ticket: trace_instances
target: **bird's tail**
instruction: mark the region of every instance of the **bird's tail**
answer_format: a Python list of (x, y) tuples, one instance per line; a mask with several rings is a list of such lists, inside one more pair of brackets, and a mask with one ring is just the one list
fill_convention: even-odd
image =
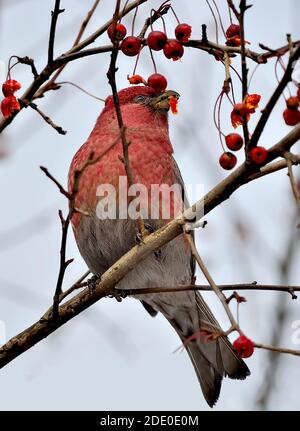
[(208, 404), (212, 407), (218, 399), (221, 387), (222, 378), (227, 376), (233, 379), (245, 379), (250, 373), (249, 369), (233, 348), (227, 337), (222, 336), (212, 341), (207, 341), (207, 331), (217, 332), (221, 330), (219, 325), (212, 313), (200, 294), (196, 293), (196, 304), (194, 303), (193, 307), (183, 308), (179, 306), (171, 318), (163, 312), (180, 337), (189, 355), (195, 369), (204, 396)]

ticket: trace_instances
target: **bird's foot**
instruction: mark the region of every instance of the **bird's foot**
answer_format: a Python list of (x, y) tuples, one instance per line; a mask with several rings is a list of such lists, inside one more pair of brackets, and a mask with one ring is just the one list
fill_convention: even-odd
[(101, 276), (98, 274), (93, 275), (91, 278), (90, 277), (87, 281), (87, 285), (90, 290), (93, 291), (95, 290), (97, 282), (101, 279)]

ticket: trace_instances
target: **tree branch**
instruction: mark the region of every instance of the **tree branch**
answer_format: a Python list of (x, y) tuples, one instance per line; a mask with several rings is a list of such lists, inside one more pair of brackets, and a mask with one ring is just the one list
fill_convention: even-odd
[[(189, 221), (207, 214), (224, 201), (229, 198), (234, 191), (244, 184), (250, 181), (252, 173), (244, 163), (234, 171), (216, 186), (193, 206), (185, 211), (181, 217), (173, 220), (163, 227), (151, 234), (145, 237), (143, 243), (134, 247), (115, 263), (103, 274), (93, 290), (86, 288), (72, 298), (61, 305), (59, 309), (59, 318), (54, 320), (51, 318), (52, 314), (52, 306), (41, 318), (41, 319), (25, 330), (8, 341), (0, 350), (0, 369), (53, 332), (74, 317), (102, 298), (106, 296), (114, 293), (114, 289), (117, 284), (125, 275), (150, 254), (159, 249), (174, 238), (183, 233), (183, 226)], [(269, 150), (269, 161), (273, 160), (285, 151), (289, 150), (294, 143), (300, 138), (300, 124)], [(197, 208), (196, 216), (193, 211)]]
[(54, 11), (51, 12), (52, 16), (50, 30), (49, 38), (48, 55), (48, 63), (49, 65), (53, 63), (54, 47), (55, 37), (56, 27), (58, 16), (60, 13), (64, 12), (64, 9), (60, 9), (60, 0), (55, 0), (55, 4)]
[(31, 102), (30, 101), (29, 105), (32, 109), (36, 111), (44, 120), (44, 121), (57, 131), (59, 134), (64, 135), (68, 132), (67, 131), (63, 129), (62, 128), (62, 127), (55, 124), (50, 117), (43, 113), (38, 107), (35, 103)]
[[(154, 287), (134, 289), (122, 289), (116, 288), (114, 293), (112, 293), (112, 296), (120, 296), (123, 298), (130, 296), (149, 294), (158, 293), (173, 293), (185, 291), (208, 291), (212, 292), (211, 285), (175, 285), (177, 286), (159, 287)], [(300, 286), (267, 285), (263, 284), (258, 284), (255, 282), (250, 283), (240, 284), (217, 285), (218, 289), (221, 291), (244, 290), (273, 291), (281, 292), (285, 292), (293, 295), (294, 292), (300, 292)], [(297, 299), (294, 296), (293, 299)]]

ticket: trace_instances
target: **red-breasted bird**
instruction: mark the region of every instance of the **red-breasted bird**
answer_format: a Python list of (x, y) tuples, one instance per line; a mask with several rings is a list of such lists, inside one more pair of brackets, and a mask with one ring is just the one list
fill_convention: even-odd
[[(73, 190), (74, 172), (82, 167), (91, 156), (95, 159), (99, 158), (97, 162), (88, 166), (82, 173), (75, 205), (81, 211), (75, 213), (72, 218), (73, 229), (80, 252), (92, 273), (99, 276), (137, 243), (137, 221), (129, 217), (120, 217), (119, 200), (121, 194), (128, 191), (119, 188), (119, 177), (126, 177), (120, 133), (113, 99), (110, 95), (106, 100), (105, 105), (88, 139), (77, 152), (72, 161), (69, 173), (69, 192)], [(159, 312), (163, 314), (176, 331), (184, 344), (194, 367), (205, 398), (209, 405), (213, 407), (219, 396), (223, 376), (235, 379), (243, 379), (250, 374), (246, 365), (235, 351), (226, 337), (219, 337), (213, 341), (205, 342), (205, 330), (220, 331), (220, 326), (199, 293), (194, 291), (187, 291), (178, 293), (160, 293), (141, 295), (138, 298), (153, 317)], [(180, 97), (176, 92), (170, 91), (159, 93), (149, 87), (134, 86), (121, 90), (118, 94), (128, 143), (129, 161), (134, 183), (140, 185), (148, 192), (148, 196), (140, 196), (140, 204), (136, 206), (142, 211), (150, 207), (151, 186), (164, 184), (171, 186), (178, 183), (183, 189), (183, 181), (173, 156), (173, 151), (168, 132), (168, 112), (171, 98)], [(148, 257), (128, 273), (118, 284), (118, 288), (127, 289), (172, 286), (193, 283), (195, 264), (188, 242), (182, 234)], [(157, 229), (167, 223), (168, 219), (162, 216), (163, 197), (161, 203), (153, 202), (160, 207), (158, 217), (153, 217), (149, 212), (144, 216), (146, 229), (150, 232)], [(179, 195), (175, 193), (169, 219), (178, 214)], [(109, 217), (105, 219), (102, 212), (110, 206), (111, 212)], [(191, 341), (184, 343), (190, 336), (198, 332), (200, 337), (192, 337)], [(132, 205), (134, 200), (124, 200)], [(100, 188), (104, 185), (107, 194)], [(104, 198), (106, 204), (101, 207)]]

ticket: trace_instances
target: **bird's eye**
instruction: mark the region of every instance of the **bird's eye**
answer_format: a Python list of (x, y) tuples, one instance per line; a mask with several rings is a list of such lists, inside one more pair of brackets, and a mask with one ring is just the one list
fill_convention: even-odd
[(144, 95), (138, 95), (134, 98), (134, 102), (139, 103), (144, 102), (146, 98), (146, 96)]

